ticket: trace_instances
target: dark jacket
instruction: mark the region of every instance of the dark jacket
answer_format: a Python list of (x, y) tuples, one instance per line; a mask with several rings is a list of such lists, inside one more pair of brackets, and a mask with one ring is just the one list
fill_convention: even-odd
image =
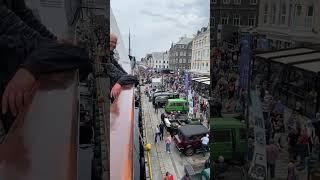
[[(0, 0), (0, 81), (0, 101), (6, 85), (18, 69), (22, 67), (26, 68), (28, 70), (37, 78), (42, 74), (79, 69), (82, 76), (85, 77), (91, 70), (91, 66), (88, 55), (83, 49), (71, 45), (59, 44), (54, 40), (55, 36), (50, 32), (34, 18), (30, 10), (21, 8), (18, 8), (20, 17), (12, 11)], [(9, 119), (14, 119), (11, 117), (6, 118), (1, 118), (2, 120)], [(10, 123), (7, 123), (6, 130), (10, 127)], [(10, 2), (22, 2), (19, 0), (17, 1), (13, 0)], [(25, 23), (22, 19), (26, 19)]]
[(118, 83), (121, 85), (138, 85), (138, 80), (136, 76), (130, 75), (126, 72), (114, 58), (113, 54), (115, 53), (111, 52), (110, 59), (110, 61), (107, 65), (105, 70), (107, 74), (110, 78), (110, 82), (111, 88), (117, 83)]
[[(71, 45), (59, 44), (54, 40), (55, 38), (44, 26), (39, 25), (39, 21), (35, 20), (30, 10), (24, 11), (20, 9), (20, 12), (27, 12), (25, 17), (19, 18), (14, 12), (10, 10), (4, 5), (0, 5), (0, 53), (1, 57), (0, 64), (0, 75), (1, 81), (0, 86), (9, 81), (19, 67), (24, 67), (27, 69), (37, 77), (41, 74), (76, 69), (80, 69), (84, 76), (91, 70), (91, 66), (89, 62), (89, 58), (85, 50)], [(28, 24), (21, 20), (28, 17), (31, 18), (27, 20)], [(30, 27), (40, 28), (38, 29), (34, 29)]]

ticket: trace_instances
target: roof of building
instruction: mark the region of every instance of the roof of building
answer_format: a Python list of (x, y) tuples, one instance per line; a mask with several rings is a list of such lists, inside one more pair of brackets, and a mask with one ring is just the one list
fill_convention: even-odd
[(184, 38), (186, 37), (183, 38), (176, 43), (177, 44), (189, 44), (192, 40), (192, 38)]

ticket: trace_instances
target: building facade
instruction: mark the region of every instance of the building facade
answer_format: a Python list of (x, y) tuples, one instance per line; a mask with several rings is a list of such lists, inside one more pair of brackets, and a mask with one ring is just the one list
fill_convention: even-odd
[(238, 37), (237, 33), (239, 28), (256, 27), (258, 23), (257, 18), (258, 20), (258, 8), (259, 0), (211, 0), (210, 4), (211, 8), (210, 13), (210, 31), (212, 32), (211, 39), (212, 46), (215, 47), (221, 46), (223, 41), (232, 41), (233, 38)]
[(320, 37), (320, 22), (319, 18), (320, 12), (319, 10), (320, 6), (320, 0), (260, 0), (259, 11), (259, 22), (257, 30), (258, 33), (266, 36), (270, 46), (274, 49), (288, 48), (310, 43), (319, 43)]
[(170, 49), (169, 52), (169, 68), (173, 70), (187, 70), (191, 68), (191, 64), (192, 44), (192, 38), (185, 37), (181, 37), (179, 41), (175, 44), (172, 44)]
[(168, 52), (153, 52), (152, 55), (153, 66), (151, 66), (155, 69), (159, 69), (157, 70), (164, 69), (165, 69), (169, 67), (169, 56)]
[(210, 32), (208, 27), (204, 27), (199, 30), (196, 35), (193, 39), (192, 44), (193, 42), (192, 49), (191, 68), (191, 72), (204, 73), (209, 73), (210, 71)]

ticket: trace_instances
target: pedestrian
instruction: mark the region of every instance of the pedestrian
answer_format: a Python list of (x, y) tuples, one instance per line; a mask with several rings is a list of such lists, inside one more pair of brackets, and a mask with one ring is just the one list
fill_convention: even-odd
[(308, 148), (309, 138), (306, 130), (303, 130), (303, 131), (298, 138), (297, 146), (298, 150), (298, 153), (300, 158), (300, 162), (299, 166), (305, 167), (305, 157), (307, 157), (309, 153), (308, 150), (309, 152)]
[(293, 129), (288, 135), (288, 143), (289, 147), (288, 148), (289, 156), (289, 160), (291, 161), (295, 161), (297, 157), (296, 149), (297, 149), (296, 147), (299, 135), (299, 132), (297, 130)]
[(174, 180), (174, 179), (173, 175), (168, 172), (166, 172), (166, 176), (165, 176), (164, 180)]
[(160, 134), (159, 126), (158, 125), (155, 129), (155, 143), (159, 142), (158, 141), (158, 137)]
[(160, 115), (161, 119), (162, 123), (163, 122), (165, 117), (165, 113), (161, 113), (161, 117)]
[(271, 179), (275, 178), (275, 172), (276, 160), (278, 159), (279, 153), (279, 147), (275, 144), (273, 140), (270, 140), (270, 145), (269, 143), (266, 147), (267, 159), (267, 166), (270, 171), (270, 175)]
[(295, 172), (295, 166), (293, 162), (290, 162), (288, 165), (288, 171), (287, 180), (298, 180)]
[(203, 153), (204, 158), (205, 156), (205, 155), (208, 150), (209, 136), (209, 134), (205, 134), (207, 135), (201, 138)]
[(167, 136), (165, 140), (166, 147), (166, 151), (167, 153), (171, 153), (171, 149), (170, 148), (172, 141), (172, 139), (170, 133), (167, 133)]
[(155, 106), (155, 113), (158, 113), (158, 103), (156, 101)]
[(160, 134), (160, 140), (162, 141), (163, 140), (164, 130), (165, 126), (163, 122), (161, 122), (159, 126)]

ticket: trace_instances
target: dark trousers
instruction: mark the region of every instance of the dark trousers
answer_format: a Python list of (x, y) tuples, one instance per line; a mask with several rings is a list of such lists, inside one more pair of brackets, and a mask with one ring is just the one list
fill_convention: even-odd
[(160, 136), (159, 134), (160, 140), (164, 140), (163, 139), (164, 132), (162, 131), (160, 131)]
[(271, 164), (269, 163), (267, 164), (269, 171), (270, 169), (270, 177), (273, 178), (275, 177), (275, 164)]

